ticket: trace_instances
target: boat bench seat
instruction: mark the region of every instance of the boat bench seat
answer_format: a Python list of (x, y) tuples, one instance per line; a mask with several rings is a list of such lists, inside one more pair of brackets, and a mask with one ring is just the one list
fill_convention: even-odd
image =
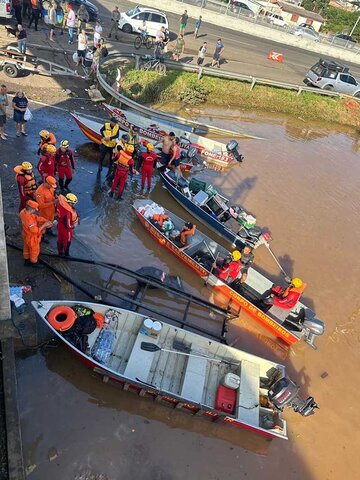
[[(188, 357), (187, 364), (182, 387), (181, 392), (181, 396), (196, 403), (201, 403), (202, 401), (206, 377), (206, 372), (208, 360), (205, 358)], [(196, 350), (197, 352), (205, 354), (205, 351)]]
[(258, 426), (259, 424), (259, 399), (260, 377), (260, 366), (257, 364), (246, 360), (242, 360), (241, 364), (240, 385), (237, 391), (237, 401), (235, 411), (235, 415), (239, 420), (248, 424)]
[(149, 376), (152, 364), (156, 355), (152, 352), (149, 352), (141, 349), (141, 342), (157, 344), (159, 339), (155, 339), (147, 335), (143, 334), (139, 332), (137, 336), (127, 363), (124, 373), (125, 376), (134, 379), (138, 378), (140, 380), (146, 382)]

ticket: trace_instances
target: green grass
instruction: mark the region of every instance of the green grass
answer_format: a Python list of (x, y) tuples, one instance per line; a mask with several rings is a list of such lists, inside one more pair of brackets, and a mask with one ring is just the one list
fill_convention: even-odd
[[(129, 67), (124, 73), (124, 81), (122, 87), (122, 93), (140, 103), (150, 105), (154, 104), (177, 103), (195, 105), (200, 103), (227, 107), (231, 106), (251, 110), (269, 111), (288, 114), (308, 120), (318, 120), (356, 127), (360, 127), (359, 105), (350, 99), (351, 107), (348, 106), (349, 100), (332, 97), (325, 97), (304, 91), (300, 96), (296, 92), (268, 86), (256, 86), (251, 91), (248, 83), (205, 76), (199, 81), (195, 73), (172, 71), (168, 72), (166, 76), (159, 76), (154, 72), (142, 72)], [(106, 71), (111, 78), (113, 74), (113, 66)]]

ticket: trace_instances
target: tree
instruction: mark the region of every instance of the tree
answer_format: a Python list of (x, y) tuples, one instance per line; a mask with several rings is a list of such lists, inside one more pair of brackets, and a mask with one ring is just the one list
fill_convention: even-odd
[(329, 5), (330, 0), (305, 0), (302, 2), (302, 6), (307, 10), (322, 14), (324, 11)]

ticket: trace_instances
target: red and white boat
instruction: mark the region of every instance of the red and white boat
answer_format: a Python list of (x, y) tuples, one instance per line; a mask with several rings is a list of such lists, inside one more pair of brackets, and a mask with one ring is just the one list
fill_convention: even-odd
[[(132, 311), (91, 303), (81, 303), (82, 314), (78, 314), (79, 302), (63, 301), (34, 301), (32, 305), (41, 318), (63, 344), (67, 346), (80, 360), (107, 380), (111, 379), (121, 385), (124, 389), (197, 415), (213, 420), (219, 419), (228, 424), (255, 432), (268, 437), (287, 439), (287, 426), (281, 414), (284, 407), (289, 406), (304, 416), (311, 415), (317, 406), (312, 396), (304, 401), (297, 396), (299, 387), (286, 377), (284, 366), (236, 349), (166, 323), (153, 320)], [(90, 332), (78, 341), (80, 322), (84, 322), (84, 317), (93, 325)], [(69, 323), (70, 316), (75, 319)]]
[[(220, 168), (224, 168), (237, 161), (242, 161), (242, 157), (238, 151), (238, 144), (233, 139), (226, 145), (222, 143), (197, 134), (190, 131), (186, 131), (178, 125), (168, 124), (157, 119), (151, 120), (136, 113), (121, 109), (105, 104), (104, 106), (109, 114), (117, 119), (121, 128), (126, 132), (137, 126), (140, 138), (146, 139), (147, 141), (160, 142), (164, 134), (173, 131), (176, 136), (180, 138), (180, 146), (185, 156), (192, 152), (200, 155), (208, 164), (212, 164)], [(96, 124), (97, 122), (76, 113), (71, 114), (80, 128), (87, 137), (99, 144), (102, 137), (98, 134), (102, 125), (100, 122), (100, 129)]]
[(220, 292), (234, 304), (244, 310), (267, 329), (290, 345), (302, 340), (315, 349), (315, 339), (324, 333), (324, 323), (316, 318), (314, 312), (300, 301), (290, 310), (264, 304), (262, 300), (264, 294), (272, 289), (273, 282), (257, 271), (255, 267), (249, 267), (247, 280), (236, 288), (216, 276), (213, 272), (212, 264), (219, 258), (227, 258), (231, 253), (197, 229), (192, 238), (192, 244), (187, 250), (183, 251), (171, 240), (171, 234), (166, 234), (157, 227), (150, 216), (152, 211), (163, 212), (171, 218), (174, 231), (181, 231), (185, 221), (166, 209), (151, 200), (135, 200), (133, 208), (140, 221), (147, 231), (158, 243), (169, 251), (190, 268), (211, 286)]

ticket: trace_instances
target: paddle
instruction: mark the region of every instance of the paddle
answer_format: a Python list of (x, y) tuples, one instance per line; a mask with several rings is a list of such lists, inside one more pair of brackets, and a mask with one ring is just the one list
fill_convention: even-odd
[(265, 245), (275, 261), (282, 273), (284, 274), (285, 280), (287, 283), (291, 283), (291, 279), (285, 271), (278, 260), (276, 256), (272, 250), (270, 246), (266, 241), (265, 244)]
[(146, 351), (154, 353), (160, 351), (191, 357), (204, 359), (218, 363), (224, 363), (230, 365), (234, 365), (239, 366), (240, 364), (239, 363), (235, 363), (225, 360), (214, 359), (210, 357), (203, 355), (196, 355), (182, 352), (168, 349), (161, 348), (161, 347), (155, 344), (147, 342), (141, 342), (140, 348), (145, 351)]

